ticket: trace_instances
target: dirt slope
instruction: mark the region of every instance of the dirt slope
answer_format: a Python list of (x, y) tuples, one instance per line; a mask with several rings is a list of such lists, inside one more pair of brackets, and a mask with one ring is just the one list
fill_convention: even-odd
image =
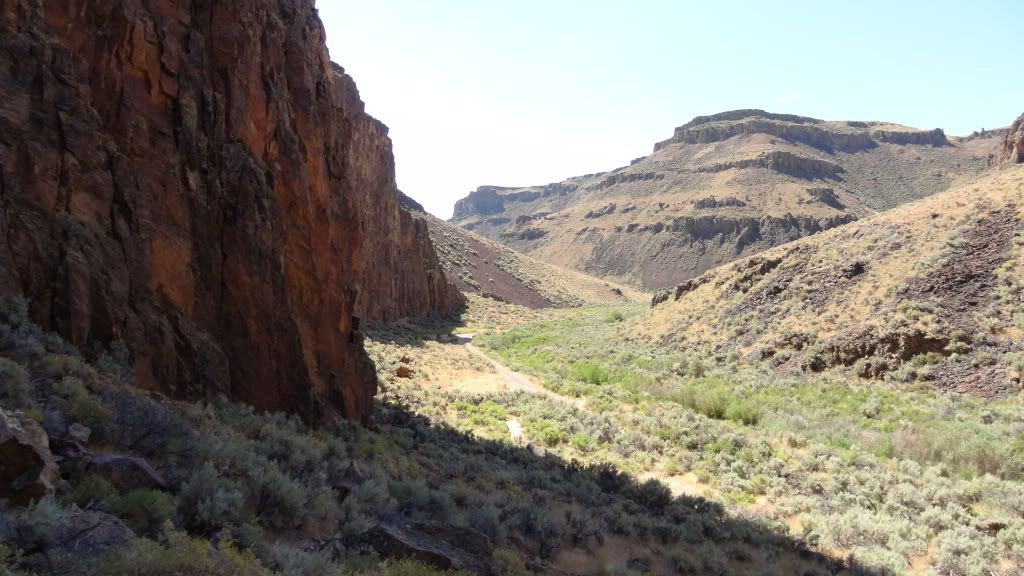
[(676, 129), (674, 137), (656, 145), (654, 153), (610, 172), (586, 175), (547, 185), (521, 188), (482, 186), (457, 204), (452, 222), (541, 260), (645, 288), (668, 287), (719, 265), (806, 236), (948, 189), (987, 172), (1002, 144), (1002, 130), (964, 138), (948, 137), (940, 130), (922, 131), (887, 123), (822, 120), (746, 109), (698, 118)]
[(572, 270), (546, 263), (524, 255), (501, 244), (427, 214), (417, 203), (406, 198), (405, 207), (425, 222), (446, 274), (463, 292), (532, 308), (561, 307), (628, 302), (646, 301), (650, 295), (633, 288), (608, 280), (603, 280)]
[(781, 370), (849, 370), (861, 376), (928, 382), (941, 388), (987, 396), (1000, 396), (1019, 390), (1024, 351), (1024, 164), (995, 172), (978, 181), (837, 229), (782, 246), (709, 272), (655, 298), (662, 301), (637, 326), (643, 336), (677, 348), (691, 347), (745, 363), (764, 361)]

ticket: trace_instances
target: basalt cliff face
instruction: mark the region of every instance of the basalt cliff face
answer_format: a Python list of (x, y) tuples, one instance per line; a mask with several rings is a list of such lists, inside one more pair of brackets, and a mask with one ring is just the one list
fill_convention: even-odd
[(357, 315), (379, 318), (449, 312), (461, 304), (461, 296), (446, 280), (422, 224), (400, 209), (387, 128), (365, 114), (353, 81), (331, 62), (312, 0), (228, 0), (214, 3), (183, 0), (12, 0), (0, 6), (0, 292), (29, 297), (34, 320), (79, 345), (124, 341), (131, 351), (138, 385), (177, 397), (230, 397), (265, 409), (293, 410), (311, 418), (330, 412), (365, 421), (377, 386), (372, 366), (363, 349)]
[(934, 194), (986, 173), (1003, 143), (999, 130), (966, 138), (948, 137), (941, 129), (919, 130), (881, 122), (833, 121), (754, 110), (737, 110), (697, 118), (675, 129), (672, 137), (656, 144), (654, 153), (610, 172), (590, 174), (547, 185), (518, 188), (482, 186), (456, 204), (452, 222), (546, 262), (646, 288), (668, 288), (722, 264)]

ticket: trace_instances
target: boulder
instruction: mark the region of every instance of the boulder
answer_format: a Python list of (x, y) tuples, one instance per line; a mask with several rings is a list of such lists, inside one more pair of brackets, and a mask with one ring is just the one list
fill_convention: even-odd
[(474, 529), (454, 526), (442, 523), (422, 521), (418, 522), (383, 522), (369, 532), (367, 538), (371, 546), (384, 557), (410, 558), (442, 570), (463, 570), (486, 576), (498, 573), (493, 554), (493, 546), (485, 535)]
[(24, 505), (41, 498), (52, 492), (59, 480), (59, 469), (50, 450), (48, 436), (41, 426), (34, 420), (20, 412), (6, 412), (0, 408), (0, 500), (9, 500), (16, 505)]
[(43, 496), (52, 491), (59, 479), (59, 471), (49, 447), (49, 438), (45, 431), (35, 420), (20, 412), (6, 412), (0, 408), (0, 499), (9, 498), (16, 503), (23, 503)]
[(409, 379), (415, 374), (415, 370), (412, 369), (407, 366), (403, 365), (397, 368), (395, 373), (398, 378)]
[(667, 290), (660, 290), (652, 296), (651, 307), (655, 307), (658, 305), (667, 301), (671, 295), (671, 292)]
[(87, 470), (104, 478), (121, 491), (129, 491), (139, 489), (167, 489), (167, 483), (159, 473), (143, 458), (121, 455), (97, 455), (90, 459), (86, 466)]
[(67, 436), (73, 441), (82, 446), (87, 446), (92, 433), (90, 428), (78, 423), (72, 423), (67, 429)]
[(42, 531), (36, 526), (20, 524), (15, 518), (6, 515), (0, 510), (0, 541), (4, 541), (24, 551), (29, 555), (38, 554), (44, 551), (48, 554), (56, 553), (72, 555), (78, 560), (91, 560), (125, 548), (135, 537), (133, 531), (118, 518), (110, 514), (94, 510), (83, 510), (73, 505), (51, 520)]

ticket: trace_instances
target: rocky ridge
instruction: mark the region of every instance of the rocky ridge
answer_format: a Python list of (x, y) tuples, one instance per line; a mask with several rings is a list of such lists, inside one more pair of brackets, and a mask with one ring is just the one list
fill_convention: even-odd
[(365, 113), (353, 81), (331, 62), (312, 0), (203, 3), (102, 0), (90, 2), (14, 0), (0, 8), (0, 237), (0, 293), (26, 295), (34, 321), (84, 347), (123, 341), (130, 347), (137, 384), (175, 397), (212, 398), (222, 395), (266, 409), (294, 410), (310, 418), (330, 411), (360, 421), (367, 418), (377, 382), (359, 335), (358, 314), (374, 318), (447, 313), (459, 307), (462, 297), (445, 278), (422, 225), (399, 208), (388, 129)]
[[(1024, 318), (1019, 312), (1024, 304), (1024, 167), (1014, 164), (966, 185), (833, 230), (788, 244), (710, 271), (653, 296), (651, 313), (637, 325), (640, 334), (670, 348), (695, 349), (716, 358), (734, 357), (741, 363), (766, 362), (781, 372), (841, 370), (866, 378), (927, 383), (942, 390), (987, 397), (1002, 397), (1020, 392), (1024, 358), (1020, 336)], [(1006, 135), (1004, 149), (1014, 149), (1014, 130)]]
[(482, 186), (457, 203), (452, 222), (538, 259), (600, 277), (650, 289), (671, 286), (714, 267), (803, 236), (823, 231), (943, 190), (984, 174), (1001, 143), (997, 131), (960, 138), (946, 136), (941, 129), (923, 131), (881, 122), (833, 121), (753, 110), (738, 110), (697, 118), (677, 128), (672, 138), (656, 144), (654, 153), (610, 172), (586, 175), (547, 185), (521, 188)]

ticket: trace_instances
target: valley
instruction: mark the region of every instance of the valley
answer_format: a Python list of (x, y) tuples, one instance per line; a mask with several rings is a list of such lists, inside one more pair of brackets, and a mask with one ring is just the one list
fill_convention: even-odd
[[(447, 222), (401, 191), (389, 128), (369, 114), (353, 79), (327, 50), (326, 3), (309, 0), (97, 0), (9, 0), (0, 14), (0, 576), (644, 576), (1024, 576), (1024, 114), (1008, 127), (959, 136), (880, 121), (835, 121), (751, 108), (695, 117), (627, 166), (534, 187), (481, 186), (456, 203)], [(454, 120), (433, 109), (442, 104), (403, 80), (399, 95), (421, 107), (417, 115), (443, 119), (426, 140), (437, 147)], [(382, 24), (368, 52), (416, 52)], [(438, 181), (451, 177), (449, 154), (431, 170)], [(471, 78), (486, 84), (485, 67), (508, 71), (488, 59)], [(465, 105), (463, 122), (490, 126)]]

